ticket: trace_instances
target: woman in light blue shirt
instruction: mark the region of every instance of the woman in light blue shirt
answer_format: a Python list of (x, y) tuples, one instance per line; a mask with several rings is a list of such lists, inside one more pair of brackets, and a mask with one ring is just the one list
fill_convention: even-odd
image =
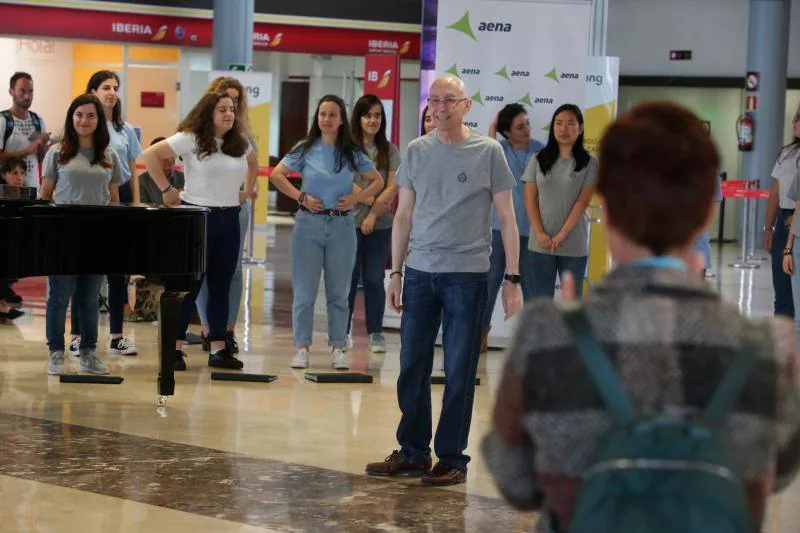
[[(308, 368), (309, 349), (312, 343), (314, 310), (320, 279), (324, 273), (326, 295), (329, 343), (332, 349), (332, 364), (335, 369), (348, 369), (349, 363), (345, 351), (347, 344), (347, 325), (349, 314), (348, 296), (357, 247), (355, 223), (351, 211), (357, 203), (363, 203), (380, 192), (383, 187), (383, 179), (368, 156), (352, 142), (345, 105), (339, 96), (326, 95), (319, 101), (309, 133), (273, 170), (271, 180), (278, 190), (297, 201), (300, 207), (296, 217), (292, 241), (293, 317), (293, 333), (294, 343), (298, 350), (291, 363), (292, 368)], [(302, 187), (299, 191), (289, 181), (287, 175), (295, 171), (302, 175)], [(365, 181), (365, 187), (357, 194), (352, 193), (355, 175), (360, 175)]]
[[(489, 131), (489, 137), (494, 138), (498, 132), (502, 137), (498, 140), (502, 146), (509, 166), (517, 183), (513, 193), (514, 206), (520, 238), (520, 260), (519, 271), (522, 277), (521, 284), (523, 297), (526, 301), (532, 297), (533, 270), (530, 264), (530, 253), (528, 243), (531, 225), (526, 211), (525, 198), (525, 184), (522, 180), (522, 176), (530, 161), (544, 146), (541, 142), (532, 139), (530, 120), (524, 107), (520, 103), (507, 104), (498, 114)], [(492, 216), (492, 240), (490, 262), (490, 269), (488, 275), (488, 297), (486, 309), (484, 314), (481, 347), (482, 352), (488, 348), (488, 337), (491, 326), (491, 321), (498, 293), (506, 271), (505, 254), (498, 217), (493, 209)]]
[[(93, 74), (87, 84), (86, 93), (95, 95), (101, 102), (105, 116), (110, 141), (109, 145), (118, 155), (123, 180), (119, 187), (119, 199), (121, 204), (141, 202), (135, 161), (142, 153), (141, 145), (132, 126), (121, 119), (121, 104), (118, 94), (120, 84), (118, 76), (113, 71), (103, 70)], [(113, 354), (132, 356), (137, 355), (137, 350), (131, 339), (123, 336), (124, 305), (127, 301), (127, 277), (122, 275), (108, 275), (108, 308), (111, 339), (108, 351)], [(71, 355), (78, 355), (80, 340), (80, 312), (74, 313), (71, 328), (72, 339), (69, 349)], [(113, 244), (125, 247), (125, 236), (120, 236), (120, 242)], [(115, 253), (112, 249), (107, 253)]]

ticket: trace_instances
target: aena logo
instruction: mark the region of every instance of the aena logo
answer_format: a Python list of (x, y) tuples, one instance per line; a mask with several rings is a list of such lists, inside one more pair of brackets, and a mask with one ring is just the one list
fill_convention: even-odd
[(530, 75), (529, 71), (517, 70), (512, 70), (510, 74), (512, 78), (513, 77), (529, 77)]
[(560, 78), (563, 79), (572, 79), (576, 80), (580, 79), (580, 77), (578, 73), (561, 73)]
[(504, 101), (504, 97), (499, 95), (488, 95), (484, 97), (484, 98), (486, 102), (502, 102)]
[(469, 127), (472, 128), (476, 128), (478, 127), (478, 123), (473, 121), (465, 121), (464, 124)]
[[(447, 27), (447, 28), (459, 31), (477, 42), (477, 38), (470, 20), (470, 14), (468, 10), (461, 18)], [(482, 32), (512, 32), (512, 24), (504, 21), (480, 21), (477, 27), (477, 31)]]
[(461, 68), (461, 71), (460, 71), (462, 75), (480, 75), (481, 71), (479, 68)]
[(552, 98), (540, 97), (536, 97), (534, 101), (535, 104), (553, 104), (554, 100)]
[(512, 24), (504, 22), (481, 22), (478, 27), (478, 31), (485, 32), (510, 32), (512, 29)]
[(555, 67), (552, 70), (545, 74), (545, 78), (546, 77), (553, 80), (553, 81), (560, 82), (560, 80), (579, 80), (581, 76), (577, 73), (559, 73)]

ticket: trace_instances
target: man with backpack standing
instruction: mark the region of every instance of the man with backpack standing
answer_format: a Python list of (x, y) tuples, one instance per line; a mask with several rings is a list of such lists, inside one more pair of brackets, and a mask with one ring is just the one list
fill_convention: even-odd
[[(741, 316), (737, 308), (722, 301), (702, 280), (700, 260), (692, 245), (710, 221), (719, 155), (700, 121), (686, 109), (669, 103), (648, 103), (635, 107), (609, 127), (600, 146), (598, 192), (602, 196), (615, 270), (580, 304), (573, 302), (560, 308), (550, 301), (533, 302), (523, 313), (498, 390), (492, 428), (482, 444), (487, 463), (507, 501), (519, 508), (542, 510), (537, 531), (553, 533), (748, 533), (760, 530), (769, 495), (786, 487), (795, 476), (800, 460), (800, 396), (798, 392), (798, 356), (792, 323), (782, 318), (755, 321)], [(569, 296), (572, 283), (566, 281), (564, 293)]]
[(0, 132), (2, 136), (0, 147), (0, 161), (7, 158), (14, 157), (24, 158), (27, 164), (27, 170), (25, 180), (25, 187), (39, 188), (39, 163), (46, 152), (49, 140), (49, 136), (42, 118), (30, 109), (33, 98), (33, 83), (31, 75), (25, 72), (16, 72), (10, 79), (9, 93), (12, 98), (12, 108), (0, 112)]

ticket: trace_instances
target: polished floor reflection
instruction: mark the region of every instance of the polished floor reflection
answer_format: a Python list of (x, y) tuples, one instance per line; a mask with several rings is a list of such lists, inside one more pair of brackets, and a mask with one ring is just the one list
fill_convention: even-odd
[[(494, 350), (481, 359), (470, 446), (471, 461), (467, 484), (449, 489), (422, 488), (417, 482), (365, 478), (364, 463), (385, 458), (395, 445), (394, 432), (399, 416), (394, 388), (399, 368), (397, 333), (387, 334), (388, 353), (377, 358), (367, 351), (362, 314), (357, 314), (351, 370), (375, 375), (375, 383), (366, 385), (312, 384), (287, 366), (291, 355), (291, 288), (289, 250), (290, 228), (269, 226), (258, 233), (257, 246), (269, 248), (267, 265), (247, 268), (246, 297), (238, 331), (246, 371), (275, 373), (280, 379), (270, 384), (211, 381), (205, 355), (198, 346), (189, 347), (189, 371), (178, 375), (176, 393), (163, 414), (156, 411), (156, 325), (125, 323), (141, 352), (137, 357), (107, 356), (114, 373), (126, 379), (122, 385), (83, 385), (62, 383), (45, 373), (43, 281), (25, 280), (27, 314), (12, 325), (0, 325), (0, 495), (0, 532), (108, 532), (147, 531), (240, 532), (267, 531), (444, 532), (531, 531), (536, 515), (515, 512), (500, 500), (478, 452), (479, 437), (486, 431), (504, 354)], [(773, 304), (768, 263), (756, 270), (740, 272), (726, 267), (736, 250), (726, 248), (711, 280), (727, 298), (752, 315), (768, 315)], [(767, 532), (797, 532), (800, 486), (795, 485), (782, 497), (773, 499)], [(320, 306), (311, 363), (314, 370), (331, 368), (325, 333), (324, 308)], [(101, 342), (108, 343), (107, 321), (103, 318)], [(442, 389), (434, 387), (434, 404), (440, 404)]]

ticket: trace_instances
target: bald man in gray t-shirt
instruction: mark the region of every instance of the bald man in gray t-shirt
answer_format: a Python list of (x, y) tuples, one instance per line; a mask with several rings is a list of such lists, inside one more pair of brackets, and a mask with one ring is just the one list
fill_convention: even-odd
[[(465, 482), (469, 456), (464, 454), (469, 434), (483, 314), (487, 298), (487, 275), (491, 246), (491, 214), (493, 205), (499, 218), (508, 269), (502, 296), (508, 317), (521, 307), (519, 264), (519, 239), (512, 194), (515, 182), (499, 143), (464, 126), (463, 119), (471, 104), (461, 80), (453, 77), (436, 79), (431, 88), (428, 104), (433, 113), (436, 130), (411, 142), (394, 180), (400, 189), (392, 236), (392, 268), (387, 296), (389, 306), (402, 314), (401, 331), (400, 375), (397, 383), (399, 404), (402, 416), (397, 432), (400, 449), (381, 462), (367, 464), (367, 474), (382, 476), (422, 476), (422, 485), (451, 485)], [(430, 382), (436, 337), (441, 324), (443, 328), (445, 383), (444, 400), (435, 440), (435, 449), (439, 462), (431, 469), (431, 431), (432, 419)]]

